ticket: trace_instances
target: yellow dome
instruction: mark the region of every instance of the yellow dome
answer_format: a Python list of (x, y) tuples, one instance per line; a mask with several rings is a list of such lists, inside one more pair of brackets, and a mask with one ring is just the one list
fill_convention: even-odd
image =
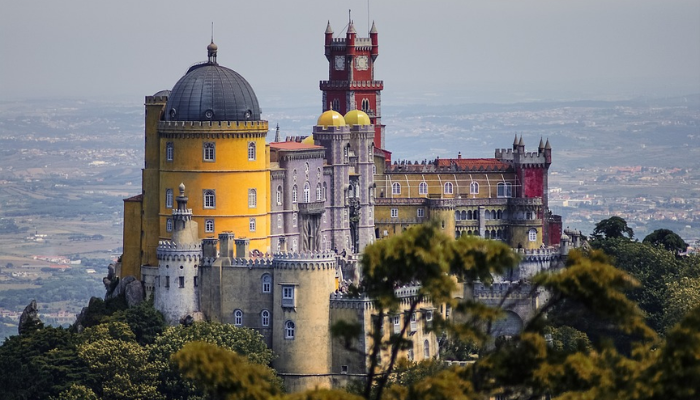
[(350, 110), (344, 117), (347, 124), (351, 126), (354, 125), (371, 125), (371, 121), (369, 116), (364, 112), (360, 110)]
[(346, 122), (341, 114), (333, 110), (329, 110), (325, 112), (318, 118), (317, 125), (322, 126), (345, 126)]
[(314, 141), (313, 135), (310, 135), (303, 139), (301, 143), (306, 144), (313, 145), (315, 144)]

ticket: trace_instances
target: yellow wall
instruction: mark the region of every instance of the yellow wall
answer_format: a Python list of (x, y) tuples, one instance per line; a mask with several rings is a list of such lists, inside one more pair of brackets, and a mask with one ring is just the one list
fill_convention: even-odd
[(128, 276), (133, 276), (141, 280), (140, 272), (141, 250), (141, 219), (142, 205), (141, 201), (124, 201), (124, 208), (123, 245), (123, 253), (121, 263), (121, 271), (118, 271), (118, 275), (123, 277)]

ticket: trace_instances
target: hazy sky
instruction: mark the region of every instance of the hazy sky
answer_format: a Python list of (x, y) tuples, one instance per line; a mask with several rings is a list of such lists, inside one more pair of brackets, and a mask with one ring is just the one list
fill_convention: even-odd
[[(583, 96), (599, 94), (683, 94), (700, 92), (700, 0), (433, 0), (374, 0), (369, 2), (369, 23), (374, 20), (379, 31), (380, 51), (375, 77), (385, 81), (385, 93), (428, 93), (438, 96), (444, 91), (521, 93), (531, 91), (579, 93)], [(240, 72), (251, 84), (261, 98), (285, 97), (292, 93), (320, 102), (318, 81), (327, 77), (327, 63), (323, 55), (323, 35), (328, 19), (337, 35), (344, 34), (350, 7), (358, 34), (365, 36), (368, 29), (368, 1), (311, 0), (295, 1), (267, 0), (241, 1), (124, 0), (112, 1), (78, 0), (42, 0), (22, 1), (0, 0), (0, 100), (46, 97), (135, 97), (137, 102), (161, 89), (170, 89), (192, 63), (205, 60), (212, 21), (221, 64)]]

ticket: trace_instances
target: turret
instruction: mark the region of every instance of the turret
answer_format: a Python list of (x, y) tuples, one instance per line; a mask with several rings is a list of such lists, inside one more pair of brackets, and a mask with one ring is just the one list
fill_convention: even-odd
[(548, 138), (544, 147), (545, 162), (548, 167), (551, 163), (551, 146), (549, 141)]
[(541, 154), (544, 150), (544, 146), (545, 148), (543, 141), (542, 137), (541, 137), (538, 148), (538, 154)]
[(355, 45), (356, 31), (354, 27), (354, 25), (352, 21), (350, 21), (347, 29), (346, 40), (346, 49), (347, 55), (352, 56), (356, 55), (355, 54)]
[(326, 30), (325, 31), (325, 55), (326, 57), (330, 62), (331, 58), (331, 49), (333, 38), (333, 33), (334, 33), (329, 21), (328, 21)]
[(370, 37), (372, 45), (371, 54), (372, 61), (376, 60), (378, 56), (378, 32), (375, 25), (374, 20), (370, 31)]

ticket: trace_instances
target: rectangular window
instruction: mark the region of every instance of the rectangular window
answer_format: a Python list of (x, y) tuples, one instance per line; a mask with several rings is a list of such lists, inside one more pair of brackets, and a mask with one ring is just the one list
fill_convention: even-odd
[(248, 192), (248, 198), (249, 208), (255, 208), (257, 205), (257, 196), (256, 189), (249, 189)]
[(392, 317), (393, 321), (393, 330), (394, 334), (400, 334), (401, 332), (400, 316), (396, 315)]
[(173, 206), (173, 189), (166, 189), (165, 200), (165, 207), (168, 208), (172, 208)]
[(210, 189), (205, 189), (203, 192), (203, 202), (204, 208), (211, 209), (215, 208), (216, 204), (215, 197), (215, 191)]
[(292, 285), (283, 285), (282, 288), (282, 307), (295, 307), (295, 292), (294, 294), (295, 287)]
[(170, 281), (169, 276), (164, 277), (166, 278), (165, 283), (165, 288), (169, 288), (170, 286)]
[(166, 161), (173, 161), (174, 157), (174, 146), (173, 142), (167, 142), (166, 145)]
[(181, 277), (178, 278), (179, 288), (184, 288), (185, 284), (185, 278), (181, 276)]
[(398, 209), (396, 208), (392, 208), (391, 211), (391, 218), (398, 218)]
[(255, 232), (256, 230), (256, 219), (254, 218), (250, 218), (249, 221), (249, 228), (250, 232)]
[(424, 209), (422, 208), (418, 208), (417, 211), (417, 217), (422, 218), (425, 216), (424, 213)]
[(198, 278), (196, 275), (193, 279), (194, 285), (194, 287), (198, 287)]
[(213, 142), (207, 142), (203, 143), (203, 160), (209, 162), (214, 162), (215, 160), (215, 143)]

